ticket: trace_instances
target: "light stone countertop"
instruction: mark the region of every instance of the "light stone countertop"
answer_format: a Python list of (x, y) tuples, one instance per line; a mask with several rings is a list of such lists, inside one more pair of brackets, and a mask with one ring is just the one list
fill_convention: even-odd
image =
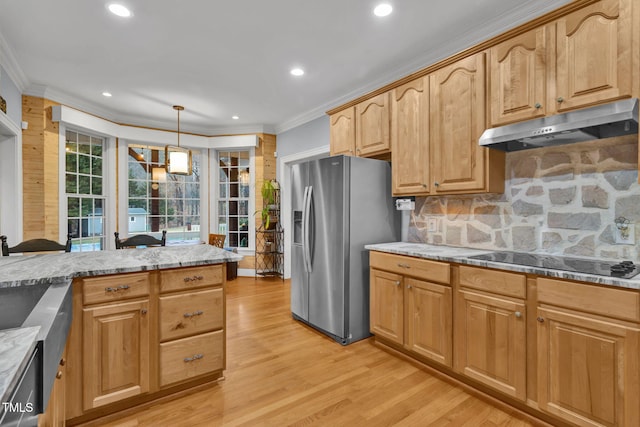
[[(207, 244), (191, 245), (74, 253), (58, 253), (0, 257), (0, 288), (35, 285), (48, 286), (68, 286), (75, 277), (81, 277), (124, 273), (181, 267), (216, 264), (241, 261), (242, 256)], [(28, 359), (39, 337), (41, 327), (32, 326), (0, 330), (0, 395), (4, 402), (9, 396), (4, 395), (12, 391)]]
[[(579, 273), (568, 271), (503, 263), (467, 258), (470, 256), (493, 252), (495, 251), (417, 243), (399, 242), (366, 245), (365, 249), (402, 255), (413, 256), (422, 258), (490, 268), (557, 278), (630, 289), (640, 290), (640, 274), (632, 279), (625, 279), (613, 277)], [(603, 261), (600, 259), (592, 259), (596, 261)]]
[(240, 261), (243, 256), (206, 244), (196, 245), (174, 246), (89, 252), (44, 254), (0, 257), (0, 287), (19, 286), (38, 284), (49, 284), (80, 277), (114, 274), (152, 270)]
[[(10, 393), (12, 393), (20, 377), (20, 373), (24, 370), (35, 347), (40, 328), (38, 327), (29, 327), (25, 328), (20, 328), (0, 330), (0, 402), (6, 402), (11, 398)], [(4, 409), (0, 407), (0, 414), (4, 413)]]

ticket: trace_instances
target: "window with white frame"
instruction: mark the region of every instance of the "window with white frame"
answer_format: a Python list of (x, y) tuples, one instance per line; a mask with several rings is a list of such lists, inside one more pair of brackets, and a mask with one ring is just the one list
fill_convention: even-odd
[(105, 249), (105, 183), (103, 166), (105, 142), (103, 138), (90, 135), (72, 130), (68, 130), (64, 133), (66, 137), (65, 148), (65, 190), (68, 231), (72, 238), (72, 251), (95, 251)]
[(251, 181), (250, 150), (236, 150), (234, 151), (218, 151), (218, 172), (217, 217), (218, 233), (227, 235), (225, 246), (237, 248), (248, 248), (250, 244), (250, 221), (252, 217), (250, 211), (250, 185)]
[(128, 144), (128, 183), (127, 214), (129, 218), (128, 225), (128, 235), (143, 234), (151, 234), (160, 237), (162, 230), (167, 230), (167, 241), (200, 241), (201, 207), (200, 193), (201, 177), (201, 154), (196, 151), (192, 152), (193, 172), (190, 176), (167, 174), (164, 168), (165, 160), (164, 147), (160, 147), (141, 144)]

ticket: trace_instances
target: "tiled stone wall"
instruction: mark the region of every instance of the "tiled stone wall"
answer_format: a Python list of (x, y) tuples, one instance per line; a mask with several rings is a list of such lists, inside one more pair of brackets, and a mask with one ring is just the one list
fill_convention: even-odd
[[(516, 152), (507, 154), (505, 193), (471, 196), (418, 197), (409, 228), (409, 241), (488, 249), (493, 249), (639, 260), (639, 245), (614, 245), (615, 218), (622, 216), (636, 224), (636, 242), (640, 244), (640, 186), (638, 182), (638, 135)], [(427, 224), (430, 218), (437, 218), (438, 228), (437, 232), (428, 232)]]

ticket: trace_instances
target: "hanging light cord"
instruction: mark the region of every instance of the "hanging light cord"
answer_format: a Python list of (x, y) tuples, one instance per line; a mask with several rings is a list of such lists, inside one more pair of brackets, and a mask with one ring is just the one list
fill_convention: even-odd
[(184, 110), (184, 107), (179, 105), (174, 105), (173, 107), (178, 113), (178, 121), (177, 125), (178, 139), (178, 147), (180, 147), (180, 111)]

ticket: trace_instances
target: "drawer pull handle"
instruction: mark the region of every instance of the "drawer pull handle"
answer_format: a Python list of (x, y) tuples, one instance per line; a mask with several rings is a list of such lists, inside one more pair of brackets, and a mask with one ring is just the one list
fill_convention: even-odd
[(184, 362), (187, 363), (195, 361), (203, 358), (205, 356), (202, 354), (196, 354), (191, 357), (184, 358)]
[(186, 277), (184, 278), (184, 282), (187, 283), (192, 281), (196, 281), (203, 280), (204, 277), (201, 275), (195, 275), (191, 277)]
[(192, 313), (184, 313), (183, 317), (184, 316), (186, 318), (194, 317), (195, 316), (199, 316), (203, 314), (204, 314), (204, 312), (200, 310), (198, 310)]
[(515, 313), (515, 317), (517, 318), (521, 318), (522, 317), (522, 313), (520, 311), (516, 311)]
[(120, 285), (122, 286), (114, 287), (106, 287), (105, 290), (107, 292), (115, 292), (124, 291), (130, 289), (130, 286), (128, 285)]
[(544, 323), (544, 318), (542, 317), (537, 317), (537, 321), (541, 323)]
[(397, 263), (398, 267), (405, 268), (410, 268), (410, 265), (405, 263), (398, 263), (398, 265)]

